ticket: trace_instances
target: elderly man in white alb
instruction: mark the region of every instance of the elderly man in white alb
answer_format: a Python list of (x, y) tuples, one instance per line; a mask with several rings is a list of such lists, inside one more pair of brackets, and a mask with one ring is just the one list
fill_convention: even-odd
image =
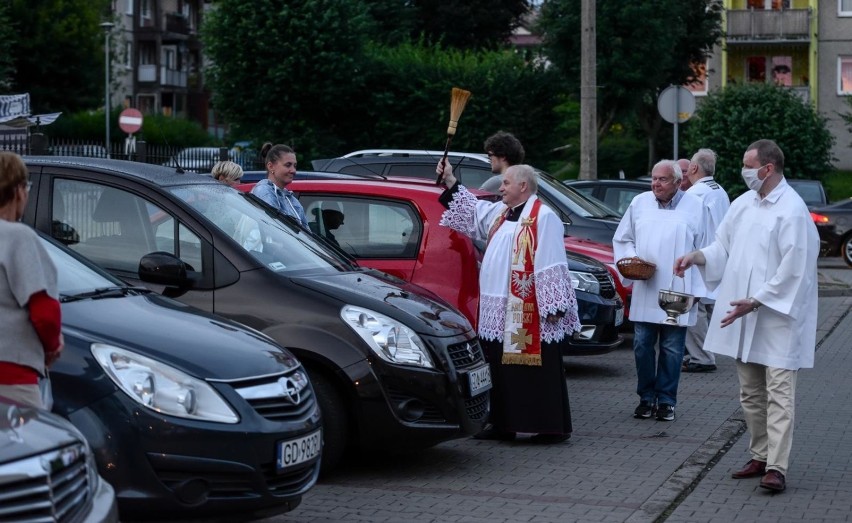
[[(714, 179), (716, 160), (716, 153), (710, 149), (699, 149), (693, 156), (688, 168), (684, 173), (684, 177), (692, 180), (687, 192), (701, 198), (704, 205), (705, 227), (704, 243), (701, 247), (709, 245), (715, 238), (715, 233), (730, 206), (730, 200), (728, 194)], [(686, 353), (682, 371), (691, 373), (712, 372), (717, 370), (714, 353), (703, 350), (704, 342), (715, 303), (716, 293), (708, 290), (706, 297), (699, 299), (696, 323), (688, 328), (685, 343)]]
[[(640, 420), (655, 416), (658, 421), (674, 421), (687, 326), (696, 322), (696, 307), (678, 317), (676, 325), (665, 324), (667, 316), (658, 303), (658, 291), (671, 288), (674, 283), (673, 275), (669, 270), (678, 254), (702, 246), (704, 230), (701, 199), (680, 190), (682, 172), (676, 161), (662, 160), (652, 168), (652, 190), (636, 195), (626, 211), (613, 237), (615, 260), (637, 257), (657, 265), (657, 269), (650, 279), (634, 281), (629, 317), (634, 322), (634, 339), (633, 346), (637, 372), (637, 391), (640, 401), (633, 415)], [(679, 287), (674, 290), (700, 297), (706, 293), (698, 271), (692, 270), (678, 283)], [(655, 349), (659, 341), (659, 358)]]
[(750, 190), (734, 201), (717, 231), (715, 241), (709, 246), (678, 258), (674, 267), (679, 275), (694, 265), (703, 266), (703, 275), (709, 287), (719, 286), (717, 302), (705, 342), (705, 349), (735, 358), (740, 385), (740, 399), (749, 432), (751, 460), (741, 469), (731, 474), (734, 479), (762, 477), (760, 486), (771, 491), (783, 491), (786, 486), (794, 423), (797, 369), (814, 367), (817, 313), (817, 260), (819, 249), (818, 233), (805, 203), (787, 183), (783, 175), (784, 154), (772, 140), (759, 140), (748, 147), (743, 159), (742, 177)]
[(514, 165), (505, 170), (499, 190), (502, 197), (500, 202), (480, 201), (455, 179), (449, 162), (441, 161), (436, 170), (448, 188), (439, 199), (447, 208), (440, 223), (472, 238), (487, 241), (480, 272), (479, 337), (492, 373), (491, 418), (493, 439), (514, 439), (517, 433), (534, 433), (531, 442), (547, 444), (563, 442), (571, 436), (572, 426), (567, 386), (562, 359), (562, 346), (579, 326), (576, 298), (568, 268), (563, 239), (564, 227), (558, 216), (537, 198), (537, 174), (530, 165)]

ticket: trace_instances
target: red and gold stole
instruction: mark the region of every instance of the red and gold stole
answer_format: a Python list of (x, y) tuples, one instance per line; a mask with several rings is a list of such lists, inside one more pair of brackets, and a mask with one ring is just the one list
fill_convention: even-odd
[(505, 320), (502, 363), (541, 366), (540, 325), (540, 318), (536, 303), (535, 274), (534, 262), (537, 238), (537, 220), (541, 203), (536, 197), (528, 216), (520, 218), (520, 224), (516, 227), (513, 242), (509, 288)]

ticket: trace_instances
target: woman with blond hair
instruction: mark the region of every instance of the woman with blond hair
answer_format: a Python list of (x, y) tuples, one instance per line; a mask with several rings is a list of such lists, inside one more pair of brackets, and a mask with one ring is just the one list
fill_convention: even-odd
[(40, 239), (31, 228), (19, 222), (23, 215), (31, 185), (26, 166), (19, 155), (9, 152), (0, 152), (0, 265), (0, 338), (0, 395), (19, 404), (41, 408), (45, 407), (38, 384), (47, 374), (47, 367), (57, 359), (63, 346), (61, 331), (61, 317), (57, 286), (57, 272)]
[(232, 161), (220, 161), (214, 165), (211, 173), (214, 179), (230, 186), (235, 186), (239, 184), (243, 175), (243, 169), (236, 163)]

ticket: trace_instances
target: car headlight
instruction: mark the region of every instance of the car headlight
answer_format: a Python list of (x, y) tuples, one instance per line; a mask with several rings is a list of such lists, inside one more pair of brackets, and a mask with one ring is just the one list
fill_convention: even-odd
[(572, 286), (577, 290), (599, 295), (600, 293), (600, 285), (596, 277), (589, 273), (570, 270), (569, 272), (571, 277)]
[(190, 419), (226, 423), (238, 423), (239, 417), (218, 393), (207, 383), (163, 363), (125, 349), (95, 342), (91, 347), (92, 353), (107, 375), (129, 396), (143, 406), (160, 413)]
[(395, 364), (412, 365), (427, 368), (435, 368), (427, 351), (423, 342), (418, 335), (405, 325), (389, 317), (364, 308), (348, 305), (341, 310), (341, 317), (369, 346), (381, 359)]

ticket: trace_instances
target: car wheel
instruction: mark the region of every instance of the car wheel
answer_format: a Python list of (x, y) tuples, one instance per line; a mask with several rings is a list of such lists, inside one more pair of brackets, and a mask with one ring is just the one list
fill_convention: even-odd
[(852, 268), (852, 234), (848, 234), (843, 240), (841, 244), (841, 255), (848, 266)]
[(323, 445), (321, 463), (321, 475), (325, 475), (333, 470), (339, 463), (345, 453), (349, 438), (349, 425), (346, 412), (345, 412), (343, 399), (334, 386), (327, 378), (315, 371), (307, 371), (315, 393), (322, 417), (323, 435)]

